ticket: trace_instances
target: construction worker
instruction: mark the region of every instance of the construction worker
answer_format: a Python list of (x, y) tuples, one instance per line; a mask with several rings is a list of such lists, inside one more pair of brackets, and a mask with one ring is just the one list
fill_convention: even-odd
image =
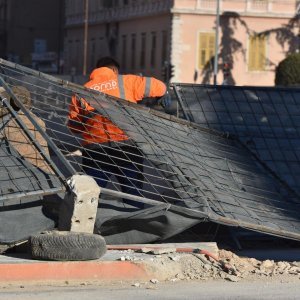
[[(143, 156), (132, 140), (119, 128), (108, 119), (102, 115), (84, 99), (77, 96), (73, 96), (69, 112), (69, 121), (68, 126), (74, 132), (81, 133), (84, 147), (82, 165), (86, 174), (94, 177), (98, 184), (102, 187), (106, 186), (111, 176), (115, 175), (121, 187), (122, 192), (139, 196), (143, 196), (139, 191), (142, 187)], [(117, 61), (110, 57), (104, 57), (97, 62), (96, 69), (93, 70), (90, 76), (90, 80), (84, 86), (109, 95), (124, 99), (130, 102), (136, 103), (144, 98), (160, 99), (162, 106), (166, 106), (170, 104), (170, 99), (166, 95), (167, 91), (166, 86), (163, 82), (152, 77), (144, 77), (130, 74), (126, 75), (119, 75), (119, 69), (120, 67)], [(133, 203), (126, 199), (127, 203)]]

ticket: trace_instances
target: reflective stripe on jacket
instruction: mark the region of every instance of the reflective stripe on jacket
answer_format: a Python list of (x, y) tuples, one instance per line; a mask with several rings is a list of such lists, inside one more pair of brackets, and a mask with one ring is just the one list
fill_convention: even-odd
[[(133, 75), (116, 75), (110, 68), (102, 67), (94, 70), (91, 74), (90, 81), (85, 84), (86, 87), (105, 93), (109, 95), (124, 99), (130, 102), (136, 103), (146, 97), (160, 97), (164, 95), (166, 91), (166, 87), (164, 83), (152, 77), (145, 77)], [(73, 96), (69, 111), (69, 121), (68, 125), (71, 130), (78, 133), (82, 133), (84, 144), (99, 143), (104, 143), (114, 141), (123, 141), (129, 139), (123, 131), (115, 125), (107, 118), (99, 114), (86, 100), (75, 95)]]

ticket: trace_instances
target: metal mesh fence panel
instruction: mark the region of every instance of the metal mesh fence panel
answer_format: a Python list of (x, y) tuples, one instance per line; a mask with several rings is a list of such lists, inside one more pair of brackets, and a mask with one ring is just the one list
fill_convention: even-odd
[(221, 132), (226, 132), (237, 137), (271, 169), (277, 175), (299, 194), (300, 188), (300, 89), (294, 88), (274, 88), (256, 87), (210, 86), (182, 84), (176, 84), (175, 87), (179, 100), (179, 105), (181, 108), (181, 116), (203, 126), (219, 130)]
[[(62, 178), (59, 179), (56, 175), (50, 160), (45, 157), (49, 157), (49, 153), (46, 141), (42, 137), (27, 117), (14, 102), (10, 93), (6, 91), (3, 87), (0, 87), (0, 94), (2, 102), (0, 108), (0, 205), (4, 206), (24, 202), (25, 200), (40, 199), (46, 195), (59, 193), (64, 191), (65, 187)], [(29, 92), (20, 86), (14, 86), (11, 91), (14, 97), (16, 97), (28, 107), (31, 101)], [(43, 130), (45, 129), (43, 121), (39, 119), (30, 112), (30, 117), (34, 118), (40, 125)]]
[[(269, 173), (252, 155), (245, 147), (236, 140), (175, 117), (93, 91), (17, 65), (1, 61), (2, 79), (11, 87), (21, 85), (30, 92), (32, 100), (31, 112), (44, 122), (47, 135), (59, 150), (55, 153), (50, 150), (50, 156), (62, 173), (67, 177), (74, 172), (85, 172), (93, 176), (98, 183), (103, 186), (102, 193), (120, 196), (125, 200), (132, 200), (134, 204), (149, 203), (164, 203), (178, 207), (183, 211), (199, 214), (199, 219), (206, 219), (224, 224), (243, 227), (290, 238), (299, 239), (299, 199), (295, 193)], [(72, 97), (85, 100), (93, 109), (92, 110), (82, 109), (80, 121), (73, 123), (78, 128), (76, 133), (70, 130), (69, 110)], [(86, 131), (90, 132), (89, 137), (90, 141), (99, 138), (93, 129), (103, 131), (104, 135), (110, 133), (108, 128), (114, 127), (118, 141), (92, 142), (87, 143)], [(64, 157), (68, 164), (58, 157), (59, 153)], [(94, 122), (96, 116), (98, 121)]]

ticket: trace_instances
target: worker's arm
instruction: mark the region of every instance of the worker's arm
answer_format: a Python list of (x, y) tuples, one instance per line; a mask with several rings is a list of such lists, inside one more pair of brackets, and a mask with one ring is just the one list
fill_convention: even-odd
[(161, 81), (152, 77), (147, 77), (131, 75), (127, 75), (127, 78), (129, 78), (133, 85), (134, 97), (137, 101), (139, 101), (145, 98), (152, 98), (161, 97), (165, 94), (167, 89), (165, 84)]
[(168, 108), (171, 104), (171, 98), (166, 86), (165, 83), (159, 80), (152, 77), (142, 77), (143, 79), (143, 85), (145, 86), (144, 91), (143, 100), (145, 104), (146, 102), (146, 106), (151, 106), (156, 104), (161, 105), (164, 109)]
[(85, 120), (87, 116), (90, 112), (94, 111), (94, 108), (89, 105), (83, 98), (79, 98), (76, 94), (72, 98), (71, 103), (69, 107), (68, 124), (69, 129), (73, 132), (76, 133), (82, 133), (85, 129)]
[(166, 87), (165, 83), (155, 78), (151, 77), (145, 77), (146, 78), (146, 82), (150, 78), (150, 85), (149, 92), (148, 94), (147, 87), (146, 85), (145, 93), (145, 97), (161, 97), (165, 95), (167, 91), (167, 87)]

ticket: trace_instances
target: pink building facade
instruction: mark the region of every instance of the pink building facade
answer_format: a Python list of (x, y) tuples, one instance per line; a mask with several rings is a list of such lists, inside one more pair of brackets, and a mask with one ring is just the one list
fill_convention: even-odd
[[(214, 73), (214, 61), (216, 45), (216, 16), (217, 0), (112, 0), (108, 1), (98, 0), (89, 0), (88, 13), (88, 19), (84, 19), (84, 0), (66, 0), (65, 68), (66, 73), (72, 69), (80, 74), (84, 66), (84, 40), (86, 40), (87, 49), (86, 70), (91, 71), (100, 56), (111, 55), (117, 58), (121, 62), (123, 72), (150, 75), (163, 78), (162, 70), (166, 64), (172, 64), (174, 68), (174, 75), (170, 82), (195, 83), (213, 83)], [(297, 18), (297, 0), (220, 0), (220, 20), (218, 44), (218, 61), (217, 84), (228, 83), (238, 85), (274, 86), (275, 69), (279, 62), (291, 53), (299, 51), (299, 22)], [(87, 35), (84, 35), (84, 22), (88, 25)]]

